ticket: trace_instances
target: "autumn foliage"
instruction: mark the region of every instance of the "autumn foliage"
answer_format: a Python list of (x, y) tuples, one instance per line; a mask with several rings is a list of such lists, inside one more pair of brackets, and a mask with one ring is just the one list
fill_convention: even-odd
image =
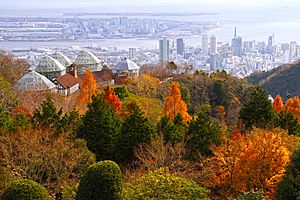
[(277, 95), (274, 100), (273, 105), (274, 112), (275, 111), (278, 113), (283, 110), (284, 110), (283, 100), (282, 100), (281, 96)]
[(114, 107), (118, 115), (119, 113), (120, 115), (122, 108), (122, 106), (118, 97), (109, 85), (105, 88), (104, 95), (104, 97), (109, 103), (111, 105)]
[(87, 70), (85, 74), (84, 78), (82, 81), (80, 89), (80, 93), (78, 97), (77, 98), (76, 103), (81, 111), (83, 111), (86, 107), (86, 105), (92, 101), (92, 96), (97, 94), (99, 92), (97, 87), (96, 82), (92, 73), (90, 70)]
[(276, 185), (282, 178), (289, 161), (290, 152), (283, 137), (286, 137), (286, 133), (279, 129), (269, 131), (261, 129), (255, 129), (247, 136), (239, 134), (234, 134), (224, 139), (224, 144), (213, 148), (214, 157), (207, 159), (204, 163), (204, 177), (203, 181), (208, 188), (216, 190), (218, 194), (224, 199), (232, 195), (236, 196), (241, 192), (253, 190), (259, 190), (269, 199), (275, 199), (275, 193)]
[(295, 118), (297, 118), (300, 123), (300, 101), (299, 97), (292, 97), (294, 98), (289, 98), (286, 102), (286, 108), (285, 108), (287, 112), (289, 112), (293, 114)]
[(188, 122), (192, 119), (191, 118), (187, 111), (187, 106), (185, 102), (181, 99), (181, 94), (179, 86), (179, 83), (175, 82), (174, 81), (171, 85), (171, 89), (170, 90), (169, 95), (166, 99), (163, 111), (163, 114), (168, 116), (169, 118), (170, 116), (170, 120), (173, 121), (175, 117), (179, 114), (181, 114), (182, 117), (184, 122)]

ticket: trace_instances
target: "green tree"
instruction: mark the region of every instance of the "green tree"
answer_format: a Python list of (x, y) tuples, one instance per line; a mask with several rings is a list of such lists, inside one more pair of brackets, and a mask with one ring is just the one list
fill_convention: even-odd
[(79, 127), (77, 133), (78, 137), (85, 139), (87, 142), (87, 146), (91, 151), (95, 153), (97, 160), (113, 159), (113, 150), (115, 146), (117, 138), (121, 130), (122, 123), (120, 117), (116, 113), (115, 109), (111, 107), (101, 94), (92, 97), (92, 102), (88, 106), (88, 110), (82, 118), (82, 122)]
[(17, 200), (15, 199), (22, 200), (48, 200), (49, 196), (46, 190), (43, 186), (38, 183), (31, 180), (25, 179), (21, 179), (23, 180), (18, 180), (11, 183), (11, 184), (4, 192), (1, 198), (3, 200)]
[(281, 182), (278, 184), (277, 189), (277, 195), (278, 199), (283, 200), (287, 200), (285, 199), (292, 200), (299, 200), (300, 198), (300, 150), (299, 148), (294, 151), (294, 152), (292, 156), (291, 163), (287, 168), (285, 175)]
[(257, 86), (258, 87), (255, 87), (251, 94), (249, 101), (244, 104), (241, 109), (239, 114), (239, 118), (244, 122), (245, 126), (245, 128), (249, 130), (253, 126), (255, 126), (259, 128), (272, 128), (274, 124), (275, 114), (274, 110), (273, 109), (271, 101), (268, 99), (268, 95), (264, 90)]
[(121, 133), (118, 138), (116, 148), (116, 152), (117, 162), (124, 163), (132, 161), (136, 159), (134, 154), (134, 150), (139, 144), (144, 143), (149, 143), (153, 139), (155, 135), (155, 131), (153, 125), (149, 122), (147, 118), (144, 117), (142, 111), (136, 103), (133, 102), (127, 105), (127, 113), (130, 114), (126, 117), (121, 129)]
[(148, 173), (139, 178), (138, 178), (130, 183), (125, 184), (124, 188), (125, 200), (170, 200), (209, 200), (209, 190), (199, 187), (195, 182), (182, 178), (172, 175), (168, 172), (159, 172), (161, 171), (165, 171), (165, 169), (162, 170)]
[(295, 118), (293, 114), (289, 112), (284, 111), (280, 111), (278, 114), (278, 117), (276, 121), (276, 126), (277, 126), (283, 129), (288, 130), (288, 134), (291, 135), (295, 135), (300, 136), (300, 125), (297, 118)]
[(210, 120), (207, 114), (208, 113), (201, 112), (203, 113), (199, 113), (197, 117), (190, 122), (189, 128), (187, 134), (187, 139), (186, 146), (188, 157), (189, 159), (193, 160), (198, 158), (199, 154), (204, 155), (211, 155), (212, 151), (211, 150), (211, 146), (220, 142), (220, 137), (222, 134), (220, 127), (215, 123)]
[(122, 175), (121, 171), (119, 167), (116, 163), (112, 161), (107, 160), (105, 161), (101, 161), (95, 164), (91, 165), (81, 178), (76, 195), (76, 200), (122, 200)]
[(170, 118), (168, 116), (164, 116), (157, 125), (158, 134), (159, 133), (161, 133), (163, 136), (165, 143), (167, 143), (174, 144), (180, 140), (185, 133), (187, 129), (187, 125), (183, 121), (180, 113), (175, 117), (174, 122), (171, 122)]

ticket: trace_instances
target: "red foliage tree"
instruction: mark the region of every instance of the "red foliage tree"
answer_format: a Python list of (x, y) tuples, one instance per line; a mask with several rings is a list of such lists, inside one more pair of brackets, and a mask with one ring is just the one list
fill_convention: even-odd
[(109, 85), (105, 88), (104, 93), (104, 97), (110, 104), (111, 105), (114, 107), (118, 115), (121, 113), (122, 107), (122, 106), (118, 97), (114, 92), (110, 86)]

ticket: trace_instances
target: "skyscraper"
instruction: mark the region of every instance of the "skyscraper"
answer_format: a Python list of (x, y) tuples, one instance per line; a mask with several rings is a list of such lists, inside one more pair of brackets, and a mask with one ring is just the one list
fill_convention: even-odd
[(169, 41), (167, 38), (164, 38), (159, 40), (159, 61), (163, 63), (165, 63), (169, 61), (170, 54), (170, 50)]
[(177, 53), (181, 55), (183, 55), (185, 46), (183, 40), (183, 38), (178, 38), (176, 41)]
[(237, 30), (235, 26), (235, 30), (234, 37), (232, 40), (232, 55), (235, 56), (241, 57), (242, 53), (242, 37), (238, 36), (237, 35)]
[(267, 48), (267, 52), (268, 54), (272, 54), (273, 52), (274, 38), (274, 34), (271, 36), (269, 36), (268, 41)]
[(210, 53), (212, 54), (217, 53), (217, 40), (215, 35), (214, 35), (210, 37)]
[(221, 69), (221, 58), (219, 53), (212, 53), (214, 54), (210, 54), (210, 60), (209, 58), (210, 65), (210, 69), (211, 71), (215, 71), (219, 69)]
[(130, 60), (134, 60), (136, 58), (136, 54), (137, 50), (136, 48), (129, 48), (129, 52), (128, 57)]
[(208, 55), (208, 36), (205, 32), (202, 36), (202, 51), (204, 55)]

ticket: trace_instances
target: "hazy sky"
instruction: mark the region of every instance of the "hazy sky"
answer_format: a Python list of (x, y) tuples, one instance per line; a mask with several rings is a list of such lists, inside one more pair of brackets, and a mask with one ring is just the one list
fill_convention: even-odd
[(196, 6), (203, 7), (224, 6), (228, 7), (245, 6), (267, 6), (272, 5), (289, 6), (296, 3), (300, 5), (299, 0), (0, 0), (0, 8), (4, 9), (13, 8), (69, 8), (92, 7), (102, 7), (129, 6), (127, 7), (136, 6)]

